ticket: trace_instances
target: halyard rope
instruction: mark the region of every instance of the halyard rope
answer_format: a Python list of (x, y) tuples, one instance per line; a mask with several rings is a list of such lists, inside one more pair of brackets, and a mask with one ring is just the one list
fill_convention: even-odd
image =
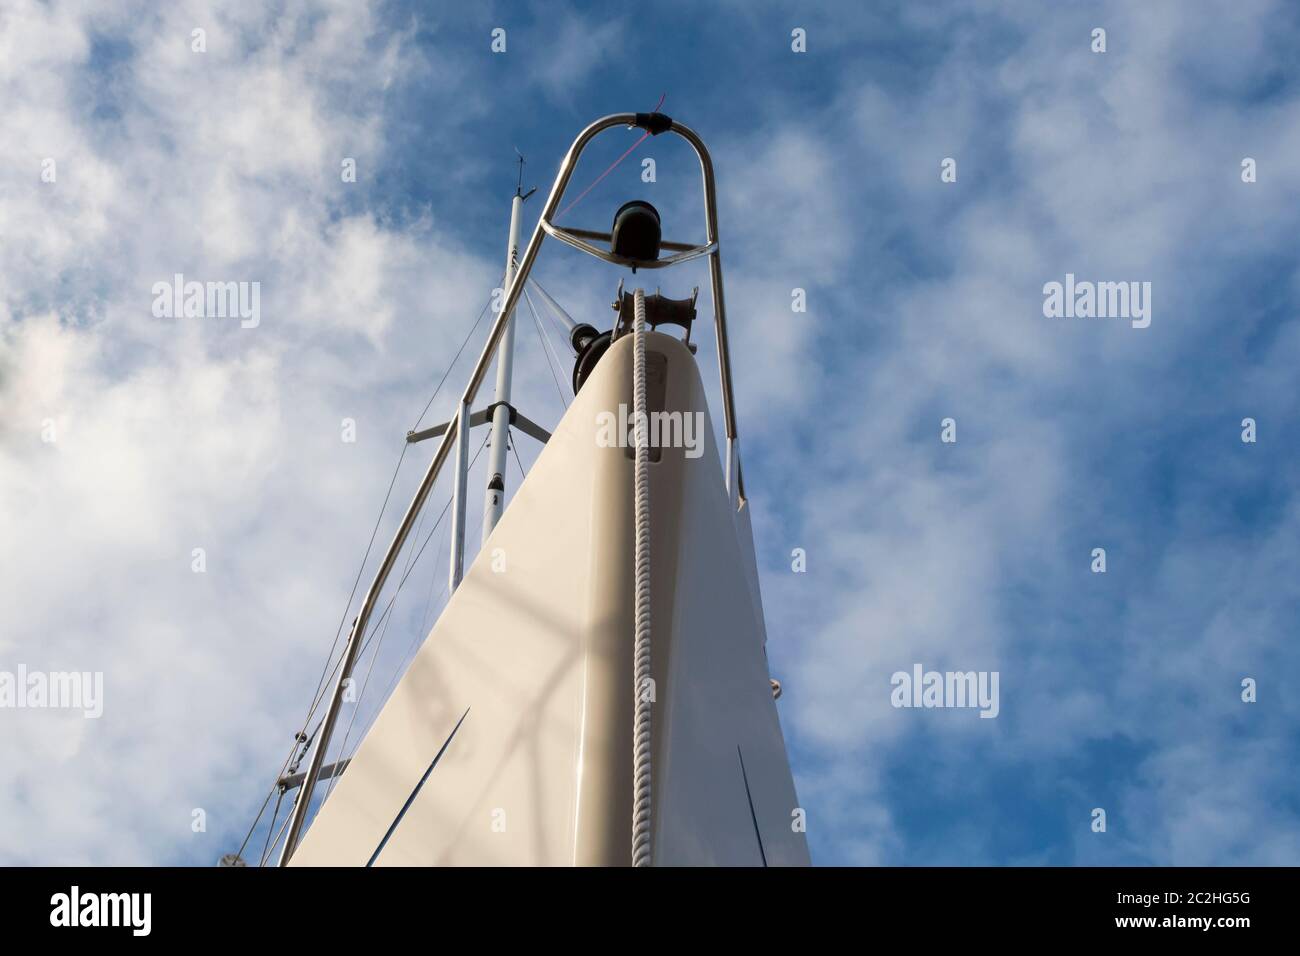
[(635, 439), (635, 578), (634, 715), (634, 794), (632, 856), (633, 866), (643, 867), (651, 865), (652, 835), (652, 715), (650, 570), (650, 501), (648, 427), (645, 373), (645, 306), (643, 289), (637, 288), (634, 294), (634, 357), (633, 376)]

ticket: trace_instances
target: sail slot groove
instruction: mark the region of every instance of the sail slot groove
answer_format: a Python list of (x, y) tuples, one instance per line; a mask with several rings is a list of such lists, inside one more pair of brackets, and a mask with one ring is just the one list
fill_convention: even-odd
[(418, 795), (420, 791), (459, 729), (469, 711), (468, 707), (444, 742), (388, 829), (384, 836), (366, 864), (367, 868), (372, 867), (378, 857), (389, 841), (398, 826)]
[(743, 754), (738, 744), (737, 749), (741, 772), (752, 821), (763, 867), (767, 867), (768, 865), (760, 830), (743, 760)]

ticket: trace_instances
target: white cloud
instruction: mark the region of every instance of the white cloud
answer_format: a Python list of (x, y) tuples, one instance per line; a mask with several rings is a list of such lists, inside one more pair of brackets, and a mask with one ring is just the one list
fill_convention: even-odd
[[(0, 326), (0, 536), (8, 543), (0, 565), (12, 601), (0, 639), (4, 666), (105, 671), (105, 716), (91, 722), (48, 711), (4, 711), (0, 857), (10, 862), (216, 861), (257, 795), (250, 783), (269, 783), (333, 628), (402, 434), (429, 391), (432, 368), (447, 361), (499, 272), (422, 218), (400, 228), (346, 209), (341, 157), (376, 157), (385, 133), (373, 106), (408, 57), (403, 35), (383, 33), (369, 5), (300, 3), (274, 16), (252, 8), (176, 7), (81, 14), (69, 6), (22, 3), (5, 8), (0, 98), (17, 106), (0, 117), (6, 233), (0, 264), (6, 275)], [(262, 282), (262, 320), (254, 330), (224, 319), (157, 319), (150, 314), (152, 284), (181, 271), (189, 279)], [(137, 44), (116, 67), (117, 119), (95, 119), (80, 97), (90, 56), (104, 36)], [(208, 29), (208, 54), (191, 53), (188, 33), (195, 24)], [(40, 159), (49, 154), (59, 162), (56, 183), (40, 182)], [(209, 834), (190, 832), (194, 807), (208, 810)], [(340, 441), (343, 417), (357, 420), (358, 442)], [(206, 549), (207, 573), (190, 571), (195, 547)], [(146, 19), (149, 29), (122, 31), (135, 17)], [(47, 419), (56, 440), (41, 441)]]
[[(1229, 292), (1237, 263), (1272, 254), (1295, 224), (1291, 181), (1251, 194), (1238, 178), (1240, 155), (1267, 154), (1269, 164), (1294, 165), (1294, 95), (1249, 108), (1189, 91), (1184, 77), (1266, 56), (1267, 4), (1253, 9), (1258, 27), (1219, 34), (1207, 20), (1144, 7), (1109, 11), (1111, 54), (1093, 59), (1069, 15), (1006, 21), (1009, 44), (994, 58), (984, 40), (996, 34), (996, 20), (943, 19), (945, 53), (923, 81), (901, 92), (849, 81), (823, 114), (801, 117), (800, 127), (843, 129), (861, 155), (862, 201), (838, 213), (863, 219), (834, 274), (855, 279), (821, 287), (813, 373), (802, 378), (818, 424), (800, 430), (799, 454), (766, 456), (797, 515), (779, 527), (759, 509), (759, 535), (773, 557), (765, 583), (774, 667), (787, 688), (782, 706), (792, 738), (815, 753), (813, 786), (833, 813), (817, 839), (835, 858), (906, 863), (927, 852), (885, 832), (856, 850), (844, 843), (865, 826), (854, 804), (823, 794), (823, 777), (846, 781), (879, 765), (924, 758), (938, 780), (977, 746), (994, 761), (1077, 759), (1086, 745), (1123, 738), (1157, 755), (1141, 764), (1151, 775), (1123, 792), (1144, 813), (1131, 850), (1152, 863), (1281, 860), (1294, 844), (1294, 824), (1265, 796), (1204, 784), (1199, 762), (1163, 756), (1183, 748), (1192, 720), (1216, 727), (1200, 759), (1240, 775), (1286, 738), (1279, 722), (1236, 758), (1227, 722), (1241, 716), (1230, 672), (1259, 654), (1276, 667), (1287, 618), (1276, 613), (1252, 626), (1241, 620), (1221, 562), (1258, 569), (1251, 606), (1276, 610), (1294, 590), (1283, 582), (1298, 555), (1277, 538), (1257, 557), (1256, 542), (1210, 547), (1201, 530), (1214, 516), (1138, 529), (1187, 561), (1157, 593), (1116, 615), (1093, 606), (1080, 525), (1105, 519), (1108, 470), (1116, 465), (1147, 480), (1162, 428), (1236, 426), (1220, 394), (1183, 406), (1204, 334), (1233, 343), (1232, 319), (1197, 304)], [(1041, 317), (1041, 284), (1068, 272), (1156, 282), (1156, 315), (1151, 330), (1052, 325)], [(889, 674), (914, 662), (937, 668), (1002, 670), (1003, 713), (997, 721), (952, 721), (888, 706)], [(1267, 380), (1295, 357), (1295, 336), (1282, 332), (1271, 351), (1242, 365), (1242, 380)], [(1177, 617), (1190, 589), (1233, 619), (1209, 625)], [(1262, 858), (1245, 843), (1251, 816), (1282, 835), (1284, 849)], [(844, 178), (812, 163), (808, 188), (827, 199), (840, 193)], [(1119, 564), (1108, 579), (1123, 593), (1140, 588), (1150, 570)], [(935, 858), (969, 863), (993, 850), (976, 842)], [(791, 574), (782, 555), (797, 545), (808, 550), (809, 573)], [(939, 444), (939, 419), (958, 420), (958, 445)], [(900, 795), (848, 784), (871, 807)], [(958, 158), (958, 184), (940, 183), (939, 162)], [(808, 251), (835, 263), (834, 243), (812, 242)], [(899, 276), (914, 261), (928, 273)], [(1198, 844), (1196, 827), (1218, 820)], [(816, 215), (791, 233), (808, 236)], [(1167, 458), (1191, 467), (1175, 448)], [(971, 821), (988, 812), (972, 803)]]
[(552, 98), (572, 98), (580, 84), (591, 82), (593, 73), (612, 61), (611, 69), (620, 69), (635, 50), (625, 38), (625, 20), (610, 17), (607, 10), (596, 16), (586, 17), (571, 10), (548, 10), (527, 30), (524, 45), (517, 40), (505, 55), (525, 56), (530, 66), (531, 77)]

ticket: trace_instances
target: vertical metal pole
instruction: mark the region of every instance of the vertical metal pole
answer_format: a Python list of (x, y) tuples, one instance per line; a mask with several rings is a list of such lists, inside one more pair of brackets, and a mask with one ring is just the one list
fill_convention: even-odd
[(468, 450), (470, 402), (463, 398), (459, 405), (456, 420), (456, 466), (453, 491), (449, 578), (449, 595), (455, 591), (463, 577), (464, 561), (466, 498), (468, 471)]
[(739, 509), (739, 463), (738, 438), (727, 436), (726, 452), (727, 458), (725, 475), (726, 481), (726, 487), (733, 512)]
[[(491, 447), (482, 526), (482, 541), (486, 542), (504, 510), (505, 480), (509, 434), (514, 332), (514, 312), (507, 317), (499, 352), (490, 443)], [(514, 276), (518, 254), (519, 222), (523, 198), (518, 188), (512, 202), (509, 237), (503, 288), (508, 288)]]

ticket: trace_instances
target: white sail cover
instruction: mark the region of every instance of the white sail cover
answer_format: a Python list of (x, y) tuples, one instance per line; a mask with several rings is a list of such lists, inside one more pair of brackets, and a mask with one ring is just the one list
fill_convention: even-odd
[[(604, 443), (599, 413), (631, 408), (632, 336), (617, 340), (586, 382), (291, 858), (299, 865), (432, 865), (628, 865), (631, 860), (634, 590), (633, 461), (630, 450)], [(650, 408), (699, 415), (697, 458), (682, 447), (664, 447), (651, 469), (654, 726), (653, 864), (657, 865), (804, 865), (810, 861), (766, 664), (764, 628), (748, 513), (730, 506), (698, 369), (691, 353), (675, 337), (647, 334)]]

